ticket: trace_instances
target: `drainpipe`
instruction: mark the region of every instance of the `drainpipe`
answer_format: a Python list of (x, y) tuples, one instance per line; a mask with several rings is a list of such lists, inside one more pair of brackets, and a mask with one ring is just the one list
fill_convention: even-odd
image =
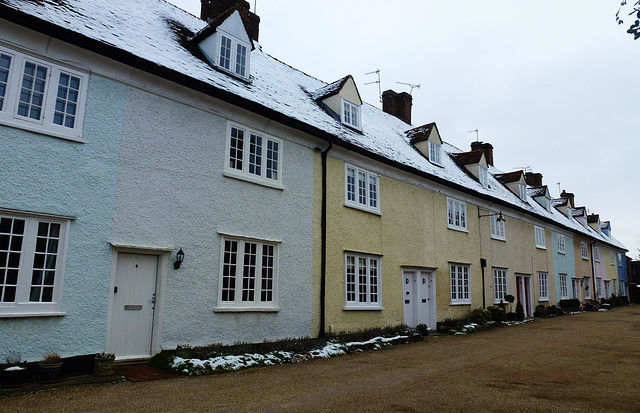
[(332, 149), (333, 143), (329, 141), (329, 146), (325, 150), (321, 152), (322, 174), (322, 198), (321, 221), (321, 275), (320, 298), (320, 316), (319, 337), (324, 339), (326, 335), (325, 328), (325, 323), (326, 305), (325, 301), (326, 295), (326, 268), (327, 246), (327, 158), (328, 152)]
[(591, 258), (592, 266), (592, 285), (593, 283), (592, 297), (593, 300), (597, 305), (598, 301), (596, 283), (595, 266), (595, 262), (593, 252), (593, 248), (596, 243), (595, 241), (594, 241), (590, 243)]
[(486, 309), (486, 304), (485, 285), (485, 267), (487, 266), (486, 259), (482, 258), (481, 257), (480, 263), (481, 261), (482, 281), (482, 291), (483, 305), (483, 309)]

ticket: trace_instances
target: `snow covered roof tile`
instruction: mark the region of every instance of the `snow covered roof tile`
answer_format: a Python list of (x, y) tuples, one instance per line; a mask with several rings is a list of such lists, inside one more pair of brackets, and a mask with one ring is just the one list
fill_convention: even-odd
[(479, 163), (481, 159), (484, 154), (484, 150), (475, 150), (473, 151), (464, 152), (460, 153), (452, 154), (451, 155), (456, 163), (456, 164), (460, 165), (464, 165), (475, 164)]
[(495, 175), (496, 179), (502, 183), (507, 183), (519, 181), (523, 175), (523, 170), (519, 170), (517, 171), (510, 172), (506, 173), (498, 174)]
[(338, 80), (320, 88), (312, 92), (311, 91), (311, 95), (314, 100), (319, 100), (327, 98), (339, 93), (342, 88), (347, 81), (352, 75), (348, 75)]
[(545, 196), (548, 190), (548, 188), (545, 184), (544, 186), (529, 188), (527, 190), (528, 194), (532, 197), (541, 196)]
[(405, 132), (406, 135), (412, 144), (428, 139), (430, 133), (433, 128), (437, 128), (435, 121), (427, 124), (411, 129)]
[[(348, 76), (330, 84), (308, 75), (266, 54), (257, 42), (251, 53), (251, 83), (244, 82), (215, 70), (190, 47), (188, 40), (209, 27), (204, 21), (162, 0), (0, 0), (0, 19), (5, 19), (129, 65), (248, 109), (284, 124), (333, 142), (382, 162), (488, 201), (510, 206), (538, 218), (606, 242), (612, 242), (596, 232), (563, 215), (554, 209), (547, 211), (535, 202), (523, 201), (504, 186), (492, 175), (504, 173), (493, 166), (489, 168), (488, 185), (484, 187), (449, 156), (443, 156), (441, 166), (433, 165), (409, 143), (414, 136), (405, 135), (406, 123), (369, 104), (363, 104), (361, 110), (366, 126), (362, 132), (352, 130), (334, 119), (328, 118), (316, 99), (338, 90)], [(459, 148), (444, 142), (442, 148), (445, 154), (455, 155), (457, 161), (472, 162), (482, 154), (481, 150), (471, 155), (462, 155)]]

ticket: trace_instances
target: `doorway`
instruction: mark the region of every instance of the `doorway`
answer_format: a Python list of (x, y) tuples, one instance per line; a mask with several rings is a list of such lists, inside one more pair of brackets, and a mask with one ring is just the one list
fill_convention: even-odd
[(405, 269), (402, 274), (403, 276), (403, 303), (404, 323), (410, 327), (415, 327), (419, 324), (425, 324), (430, 330), (436, 328), (435, 283), (434, 274), (433, 270), (409, 269)]

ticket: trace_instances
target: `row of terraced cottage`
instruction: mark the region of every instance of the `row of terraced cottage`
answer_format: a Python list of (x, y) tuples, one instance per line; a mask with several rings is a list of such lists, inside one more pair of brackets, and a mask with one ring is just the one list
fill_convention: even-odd
[(552, 199), (540, 173), (504, 172), (495, 167), (491, 144), (477, 142), (465, 151), (444, 142), (435, 123), (411, 126), (411, 95), (385, 91), (383, 111), (362, 102), (352, 76), (327, 84), (266, 55), (257, 41), (259, 20), (245, 1), (202, 0), (202, 20), (160, 0), (1, 0), (0, 13), (0, 140), (4, 152), (0, 195), (0, 355), (18, 351), (29, 361), (55, 350), (64, 357), (108, 351), (123, 359), (148, 356), (184, 344), (255, 342), (421, 322), (433, 330), (439, 321), (498, 303), (508, 294), (514, 295), (529, 317), (538, 304), (553, 305), (563, 298), (591, 299), (627, 294), (626, 248), (612, 237), (611, 226), (575, 203), (573, 194), (563, 192), (560, 199)]

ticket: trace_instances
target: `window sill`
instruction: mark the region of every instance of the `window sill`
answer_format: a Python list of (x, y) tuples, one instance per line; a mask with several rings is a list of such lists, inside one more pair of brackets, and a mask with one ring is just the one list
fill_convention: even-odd
[(468, 229), (463, 227), (457, 227), (449, 225), (448, 224), (448, 229), (449, 229), (461, 232), (468, 233), (469, 233)]
[(372, 306), (364, 306), (346, 305), (342, 307), (344, 311), (382, 311), (384, 308), (381, 306), (376, 306), (370, 305)]
[(588, 261), (588, 257), (581, 257), (583, 260)]
[(494, 237), (492, 234), (491, 239), (498, 241), (506, 242), (506, 238), (503, 238), (495, 236)]
[(284, 190), (284, 186), (280, 183), (276, 181), (272, 182), (264, 179), (252, 177), (253, 176), (242, 174), (244, 173), (235, 172), (228, 170), (223, 171), (223, 176), (255, 184), (280, 190)]
[(27, 121), (17, 120), (13, 118), (3, 117), (0, 116), (0, 125), (2, 125), (40, 134), (53, 137), (80, 143), (86, 143), (81, 134), (66, 133), (59, 131), (53, 130), (50, 128), (39, 123), (34, 123)]
[(279, 307), (248, 307), (250, 306), (243, 307), (237, 306), (239, 307), (215, 307), (213, 311), (217, 313), (225, 313), (246, 312), (279, 312)]
[(542, 246), (536, 245), (536, 248), (539, 249), (545, 250), (547, 249), (546, 246)]
[(549, 299), (547, 298), (540, 298), (539, 297), (538, 302), (549, 302)]
[(469, 302), (450, 302), (450, 306), (470, 306), (471, 304), (470, 300)]
[(59, 317), (66, 316), (66, 312), (23, 312), (19, 313), (0, 313), (0, 318), (17, 318), (38, 317)]
[(382, 216), (381, 212), (378, 210), (371, 209), (360, 206), (361, 205), (345, 203), (344, 206), (349, 208), (356, 209), (361, 211), (370, 213), (375, 215)]

